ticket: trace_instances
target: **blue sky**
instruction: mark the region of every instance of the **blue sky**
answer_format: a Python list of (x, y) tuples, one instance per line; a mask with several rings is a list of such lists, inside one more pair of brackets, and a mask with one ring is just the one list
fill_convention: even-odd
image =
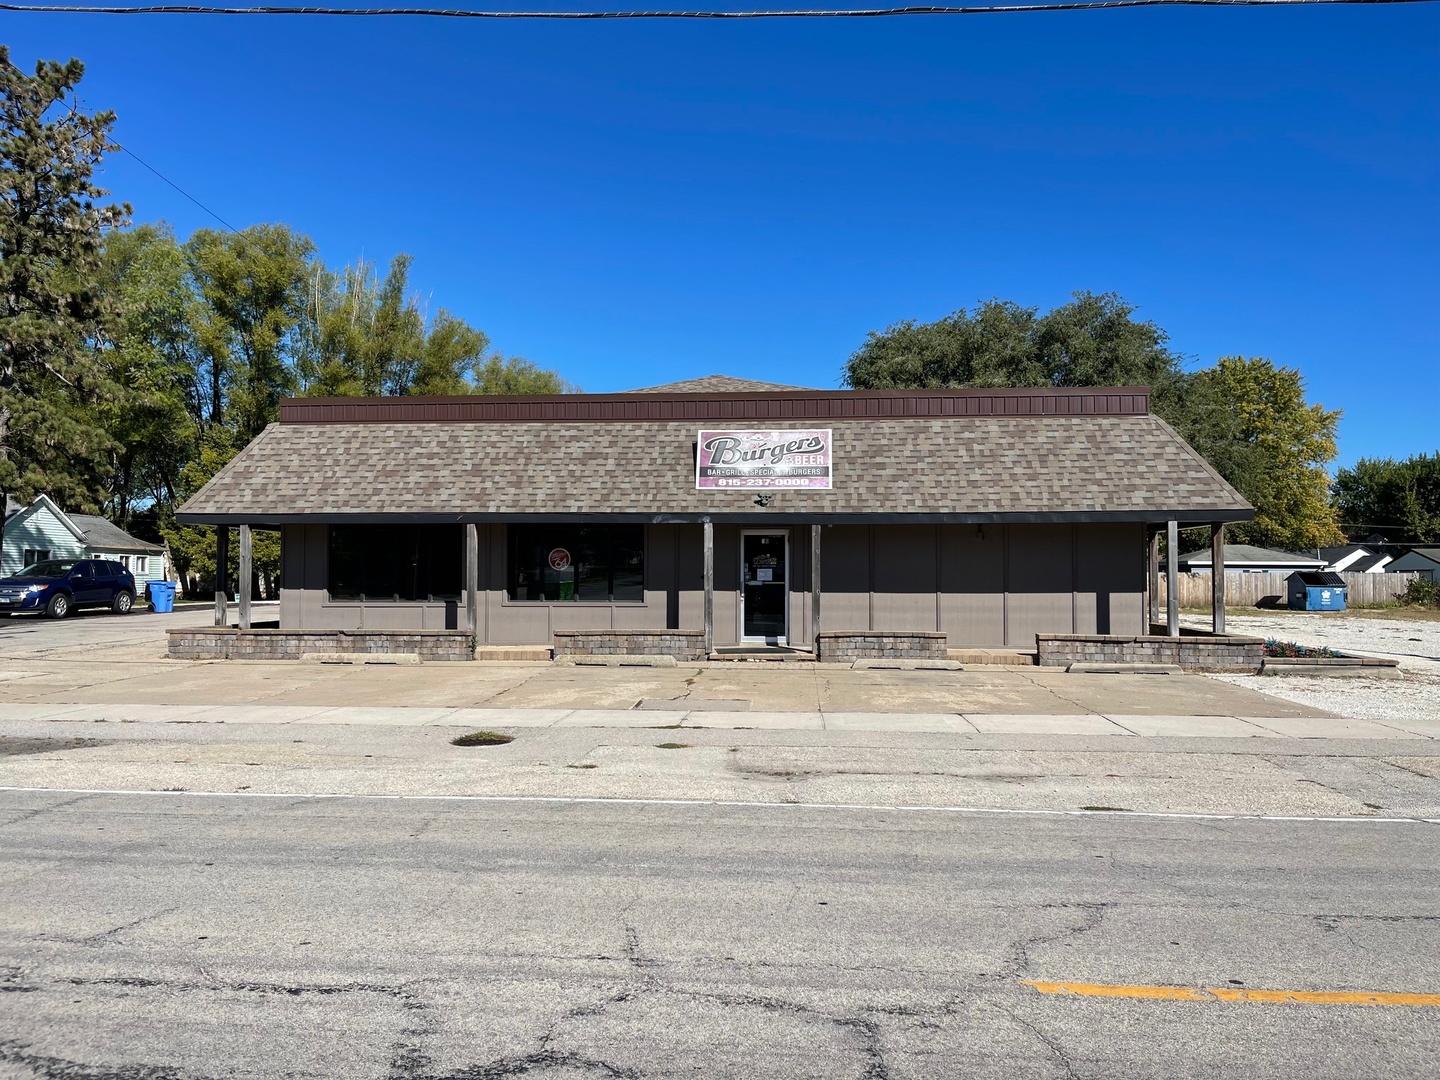
[[(829, 388), (867, 331), (903, 318), (931, 319), (993, 295), (1048, 309), (1077, 289), (1117, 290), (1170, 332), (1173, 346), (1201, 365), (1227, 353), (1267, 356), (1305, 372), (1312, 400), (1343, 411), (1340, 459), (1436, 451), (1440, 387), (1440, 5), (1281, 9), (1174, 9), (890, 20), (563, 23), (346, 19), (5, 15), (4, 39), (18, 64), (74, 55), (86, 61), (85, 103), (119, 112), (116, 138), (235, 225), (282, 220), (311, 235), (329, 263), (413, 254), (412, 280), (429, 298), (486, 330), (503, 352), (531, 357), (594, 392), (622, 389), (717, 371)], [(133, 161), (117, 154), (103, 179), (144, 220), (167, 218), (182, 235), (215, 222)]]

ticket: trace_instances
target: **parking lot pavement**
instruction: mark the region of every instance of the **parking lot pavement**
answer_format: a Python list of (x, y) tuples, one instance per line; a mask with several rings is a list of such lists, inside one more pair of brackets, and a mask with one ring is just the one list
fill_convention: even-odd
[[(699, 713), (712, 701), (750, 720), (734, 720), (733, 726), (776, 726), (775, 714), (808, 715), (819, 728), (821, 714), (866, 714), (1089, 716), (1104, 729), (1106, 715), (1307, 717), (1329, 715), (1324, 709), (1275, 699), (1250, 688), (1194, 675), (1080, 675), (1049, 668), (979, 665), (960, 670), (855, 670), (839, 665), (724, 662), (684, 664), (671, 668), (590, 667), (518, 662), (437, 663), (418, 665), (337, 665), (301, 662), (195, 662), (167, 659), (166, 629), (210, 623), (213, 609), (199, 606), (165, 615), (141, 612), (128, 616), (85, 613), (60, 621), (23, 617), (0, 620), (0, 680), (4, 701), (49, 704), (279, 705), (304, 709), (353, 707), (474, 708), (556, 711), (601, 710), (617, 714), (614, 723), (656, 724), (655, 712)], [(712, 710), (698, 723), (719, 725)], [(652, 718), (629, 721), (632, 709)]]

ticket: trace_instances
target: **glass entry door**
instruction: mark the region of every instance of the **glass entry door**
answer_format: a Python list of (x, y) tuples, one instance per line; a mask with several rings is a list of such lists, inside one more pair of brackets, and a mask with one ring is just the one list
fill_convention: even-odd
[(743, 531), (741, 539), (741, 613), (742, 641), (788, 644), (788, 533)]

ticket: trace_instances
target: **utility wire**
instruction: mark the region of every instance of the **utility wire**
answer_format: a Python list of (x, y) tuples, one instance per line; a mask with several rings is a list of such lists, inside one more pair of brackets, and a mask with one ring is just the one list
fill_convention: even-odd
[(130, 149), (117, 142), (113, 144), (201, 209), (223, 225), (226, 229), (232, 232), (238, 231), (215, 212), (147, 162), (141, 158)]
[(515, 11), (406, 7), (348, 8), (337, 7), (181, 5), (161, 4), (122, 6), (0, 3), (0, 11), (122, 15), (163, 14), (188, 15), (298, 15), (364, 17), (386, 16), (473, 19), (582, 20), (617, 19), (752, 19), (795, 18), (859, 18), (928, 15), (970, 15), (1114, 9), (1167, 6), (1233, 6), (1238, 7), (1432, 3), (1438, 0), (1076, 0), (1065, 2), (980, 6), (911, 6), (865, 9), (707, 10), (557, 11)]

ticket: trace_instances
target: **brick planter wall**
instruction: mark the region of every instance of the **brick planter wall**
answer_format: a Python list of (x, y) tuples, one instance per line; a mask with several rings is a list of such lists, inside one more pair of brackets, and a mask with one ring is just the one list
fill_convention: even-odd
[(307, 654), (348, 654), (375, 655), (416, 654), (421, 661), (466, 661), (475, 659), (469, 631), (435, 630), (374, 631), (255, 629), (245, 631), (223, 627), (197, 627), (169, 630), (169, 657), (175, 659), (296, 660)]
[(704, 630), (563, 630), (554, 632), (554, 654), (557, 659), (564, 656), (671, 656), (678, 660), (696, 661), (705, 659)]
[(1095, 635), (1037, 634), (1038, 663), (1042, 666), (1065, 666), (1073, 662), (1098, 663), (1155, 664), (1178, 666), (1185, 670), (1251, 673), (1259, 672), (1264, 659), (1262, 639), (1227, 635), (1187, 634), (1177, 638), (1158, 635), (1131, 636), (1119, 635)]
[(818, 636), (817, 661), (828, 663), (849, 663), (859, 659), (898, 659), (947, 660), (947, 635), (941, 632), (823, 631)]

